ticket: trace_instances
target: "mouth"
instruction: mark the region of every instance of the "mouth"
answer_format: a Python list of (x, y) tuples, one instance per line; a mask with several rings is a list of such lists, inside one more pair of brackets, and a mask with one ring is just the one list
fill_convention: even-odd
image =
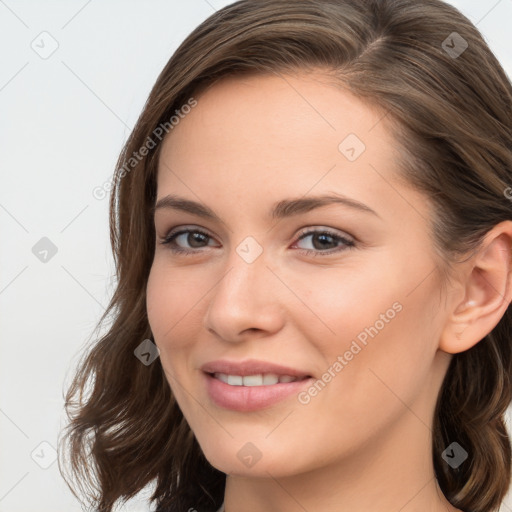
[(297, 369), (263, 361), (254, 360), (236, 361), (220, 360), (205, 364), (201, 368), (207, 393), (211, 401), (221, 408), (239, 412), (249, 412), (268, 408), (288, 399), (302, 391), (306, 387), (312, 384), (314, 379), (311, 374)]
[(288, 383), (300, 381), (311, 378), (312, 377), (308, 375), (300, 377), (284, 374), (264, 373), (242, 376), (217, 372), (211, 373), (205, 372), (212, 377), (222, 382), (231, 386), (244, 386), (249, 387), (270, 386), (278, 384)]
[(247, 386), (264, 385), (272, 385), (281, 382), (286, 383), (311, 377), (308, 372), (274, 363), (253, 359), (240, 361), (220, 360), (214, 361), (204, 364), (201, 368), (202, 371), (231, 385), (243, 385)]

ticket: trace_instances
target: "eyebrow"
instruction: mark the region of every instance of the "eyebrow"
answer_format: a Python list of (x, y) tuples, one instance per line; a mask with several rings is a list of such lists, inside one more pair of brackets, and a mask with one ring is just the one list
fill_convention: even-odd
[[(375, 211), (365, 204), (351, 198), (338, 194), (329, 194), (325, 195), (295, 199), (288, 199), (282, 200), (274, 204), (270, 212), (271, 219), (280, 219), (305, 213), (317, 208), (333, 204), (341, 204), (364, 213), (368, 213), (381, 218)], [(175, 209), (220, 222), (223, 222), (210, 208), (198, 202), (190, 200), (180, 196), (174, 195), (167, 195), (157, 201), (156, 205), (152, 209), (152, 214), (161, 209)]]

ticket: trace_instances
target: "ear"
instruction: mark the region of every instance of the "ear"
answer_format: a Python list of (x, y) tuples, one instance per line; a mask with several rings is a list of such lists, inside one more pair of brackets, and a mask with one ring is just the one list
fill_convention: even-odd
[(488, 232), (476, 253), (470, 260), (461, 264), (463, 268), (461, 272), (461, 293), (451, 306), (451, 311), (441, 335), (439, 348), (445, 352), (453, 354), (468, 350), (475, 345), (494, 329), (506, 311), (512, 299), (512, 221), (507, 220), (497, 225)]

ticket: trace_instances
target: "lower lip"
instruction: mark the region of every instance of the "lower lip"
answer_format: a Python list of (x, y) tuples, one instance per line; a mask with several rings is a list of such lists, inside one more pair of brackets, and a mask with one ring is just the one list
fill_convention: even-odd
[(233, 386), (225, 383), (215, 378), (209, 374), (205, 373), (207, 390), (210, 397), (215, 404), (221, 407), (232, 410), (243, 412), (247, 412), (259, 410), (273, 405), (285, 399), (294, 394), (298, 394), (301, 390), (309, 385), (313, 379), (309, 378), (298, 381), (287, 383), (279, 383), (274, 385), (252, 386)]

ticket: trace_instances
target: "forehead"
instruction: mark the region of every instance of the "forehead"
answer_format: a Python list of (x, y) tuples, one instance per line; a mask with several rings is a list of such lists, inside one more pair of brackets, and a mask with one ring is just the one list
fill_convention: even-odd
[(196, 96), (197, 105), (185, 115), (164, 140), (159, 164), (158, 183), (158, 196), (173, 192), (204, 199), (204, 194), (221, 199), (227, 194), (238, 197), (239, 203), (249, 207), (256, 202), (261, 205), (267, 197), (269, 202), (292, 196), (336, 191), (371, 204), (374, 209), (385, 208), (397, 200), (396, 186), (391, 186), (396, 173), (399, 154), (383, 110), (369, 105), (320, 74), (301, 75), (258, 75), (223, 79)]
[(179, 130), (176, 126), (166, 140), (167, 145), (181, 146), (181, 138), (189, 136), (192, 129), (198, 136), (207, 134), (210, 141), (216, 135), (217, 139), (228, 138), (234, 142), (245, 142), (245, 149), (250, 150), (259, 144), (261, 136), (268, 145), (288, 143), (293, 144), (305, 138), (314, 139), (320, 137), (325, 139), (326, 143), (337, 142), (350, 133), (356, 134), (361, 138), (390, 138), (384, 118), (385, 110), (362, 101), (346, 89), (334, 83), (332, 78), (318, 72), (299, 75), (254, 75), (224, 78), (202, 91), (197, 97), (198, 105), (180, 121)]

